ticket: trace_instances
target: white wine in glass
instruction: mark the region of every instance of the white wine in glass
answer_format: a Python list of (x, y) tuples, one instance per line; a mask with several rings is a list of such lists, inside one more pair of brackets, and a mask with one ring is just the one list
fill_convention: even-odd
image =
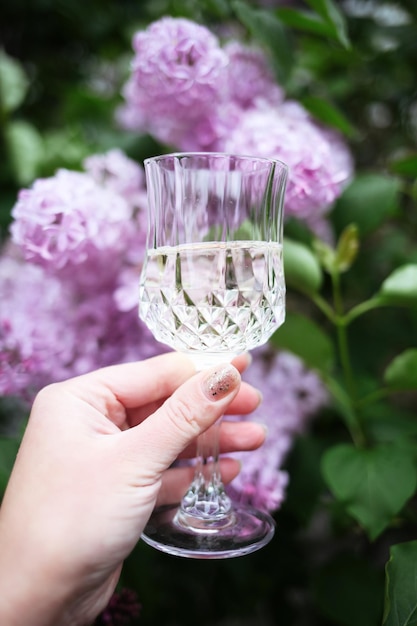
[[(216, 153), (175, 153), (145, 160), (148, 194), (149, 223), (146, 256), (141, 274), (139, 314), (158, 340), (190, 356), (199, 370), (233, 359), (238, 354), (264, 344), (285, 320), (285, 288), (282, 243), (282, 216), (287, 170), (286, 165), (276, 160)], [(265, 512), (232, 503), (222, 484), (218, 467), (218, 424), (199, 437), (195, 478), (180, 504), (155, 511), (142, 537), (145, 541), (160, 550), (174, 555), (197, 558), (228, 558), (250, 553), (266, 544), (274, 534), (274, 520)]]

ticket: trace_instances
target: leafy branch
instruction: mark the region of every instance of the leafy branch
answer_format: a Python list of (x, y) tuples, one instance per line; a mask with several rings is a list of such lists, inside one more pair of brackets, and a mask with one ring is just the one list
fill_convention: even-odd
[[(381, 307), (417, 307), (417, 264), (406, 264), (393, 271), (382, 283), (376, 293), (364, 301), (347, 308), (342, 282), (342, 275), (351, 269), (359, 253), (359, 227), (355, 224), (348, 224), (342, 231), (334, 248), (323, 241), (313, 240), (310, 246), (288, 238), (284, 244), (285, 272), (288, 286), (308, 298), (325, 317), (334, 330), (332, 337), (310, 319), (306, 321), (302, 315), (289, 312), (288, 322), (277, 333), (274, 341), (277, 346), (291, 350), (303, 358), (306, 363), (318, 371), (329, 392), (350, 436), (351, 443), (339, 443), (328, 448), (322, 458), (322, 473), (328, 488), (350, 516), (359, 523), (373, 541), (402, 510), (417, 488), (416, 451), (411, 443), (405, 444), (401, 436), (390, 442), (378, 441), (369, 431), (362, 411), (385, 400), (393, 394), (417, 389), (417, 349), (411, 347), (395, 357), (386, 368), (380, 386), (360, 396), (351, 356), (349, 330), (350, 325), (361, 316)], [(324, 274), (329, 275), (331, 295), (327, 298), (323, 294)], [(339, 381), (338, 369), (342, 377)], [(395, 489), (388, 488), (391, 483)]]

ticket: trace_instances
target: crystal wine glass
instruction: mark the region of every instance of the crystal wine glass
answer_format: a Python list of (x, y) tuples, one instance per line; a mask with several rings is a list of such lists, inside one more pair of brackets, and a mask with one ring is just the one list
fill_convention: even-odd
[[(157, 339), (178, 351), (187, 353), (199, 370), (233, 359), (238, 354), (264, 344), (285, 319), (285, 290), (282, 243), (282, 211), (288, 167), (278, 160), (214, 153), (174, 153), (145, 160), (149, 218), (146, 256), (141, 274), (139, 315)], [(196, 467), (194, 480), (178, 505), (155, 510), (143, 534), (143, 539), (155, 548), (174, 555), (198, 558), (228, 558), (250, 553), (267, 544), (274, 534), (274, 521), (268, 513), (232, 503), (221, 481), (218, 463), (218, 423), (198, 438)]]

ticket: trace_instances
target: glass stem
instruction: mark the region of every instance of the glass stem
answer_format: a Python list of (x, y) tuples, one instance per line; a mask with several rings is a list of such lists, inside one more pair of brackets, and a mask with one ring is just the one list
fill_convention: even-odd
[(182, 500), (181, 505), (181, 513), (203, 520), (219, 520), (228, 515), (231, 510), (231, 501), (225, 491), (221, 478), (219, 466), (219, 431), (221, 420), (218, 420), (212, 427), (198, 437), (197, 444), (197, 453), (194, 479)]

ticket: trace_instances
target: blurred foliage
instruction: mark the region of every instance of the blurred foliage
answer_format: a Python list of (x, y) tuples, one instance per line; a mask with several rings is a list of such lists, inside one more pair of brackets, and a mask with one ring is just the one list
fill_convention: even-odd
[[(287, 463), (291, 481), (286, 502), (277, 515), (277, 536), (267, 548), (243, 559), (219, 562), (181, 560), (163, 555), (140, 543), (125, 565), (123, 584), (138, 591), (143, 608), (139, 624), (222, 626), (248, 625), (325, 626), (398, 626), (415, 624), (416, 596), (416, 537), (417, 410), (417, 145), (417, 4), (412, 0), (388, 2), (372, 0), (265, 2), (230, 0), (92, 0), (14, 0), (0, 8), (0, 186), (0, 227), (4, 239), (18, 189), (62, 167), (79, 168), (84, 156), (118, 145), (138, 161), (158, 149), (153, 139), (121, 131), (114, 122), (114, 110), (121, 101), (120, 90), (129, 72), (132, 33), (163, 15), (185, 16), (209, 26), (220, 35), (236, 33), (263, 46), (270, 55), (277, 77), (291, 98), (299, 99), (315, 117), (345, 134), (355, 158), (357, 175), (335, 206), (331, 217), (338, 239), (333, 248), (314, 239), (299, 223), (287, 223), (286, 268), (288, 287), (288, 321), (272, 340), (276, 345), (292, 350), (323, 375), (335, 402), (313, 422), (310, 433), (298, 439)], [(16, 450), (14, 439), (0, 439), (0, 479), (4, 484)]]

